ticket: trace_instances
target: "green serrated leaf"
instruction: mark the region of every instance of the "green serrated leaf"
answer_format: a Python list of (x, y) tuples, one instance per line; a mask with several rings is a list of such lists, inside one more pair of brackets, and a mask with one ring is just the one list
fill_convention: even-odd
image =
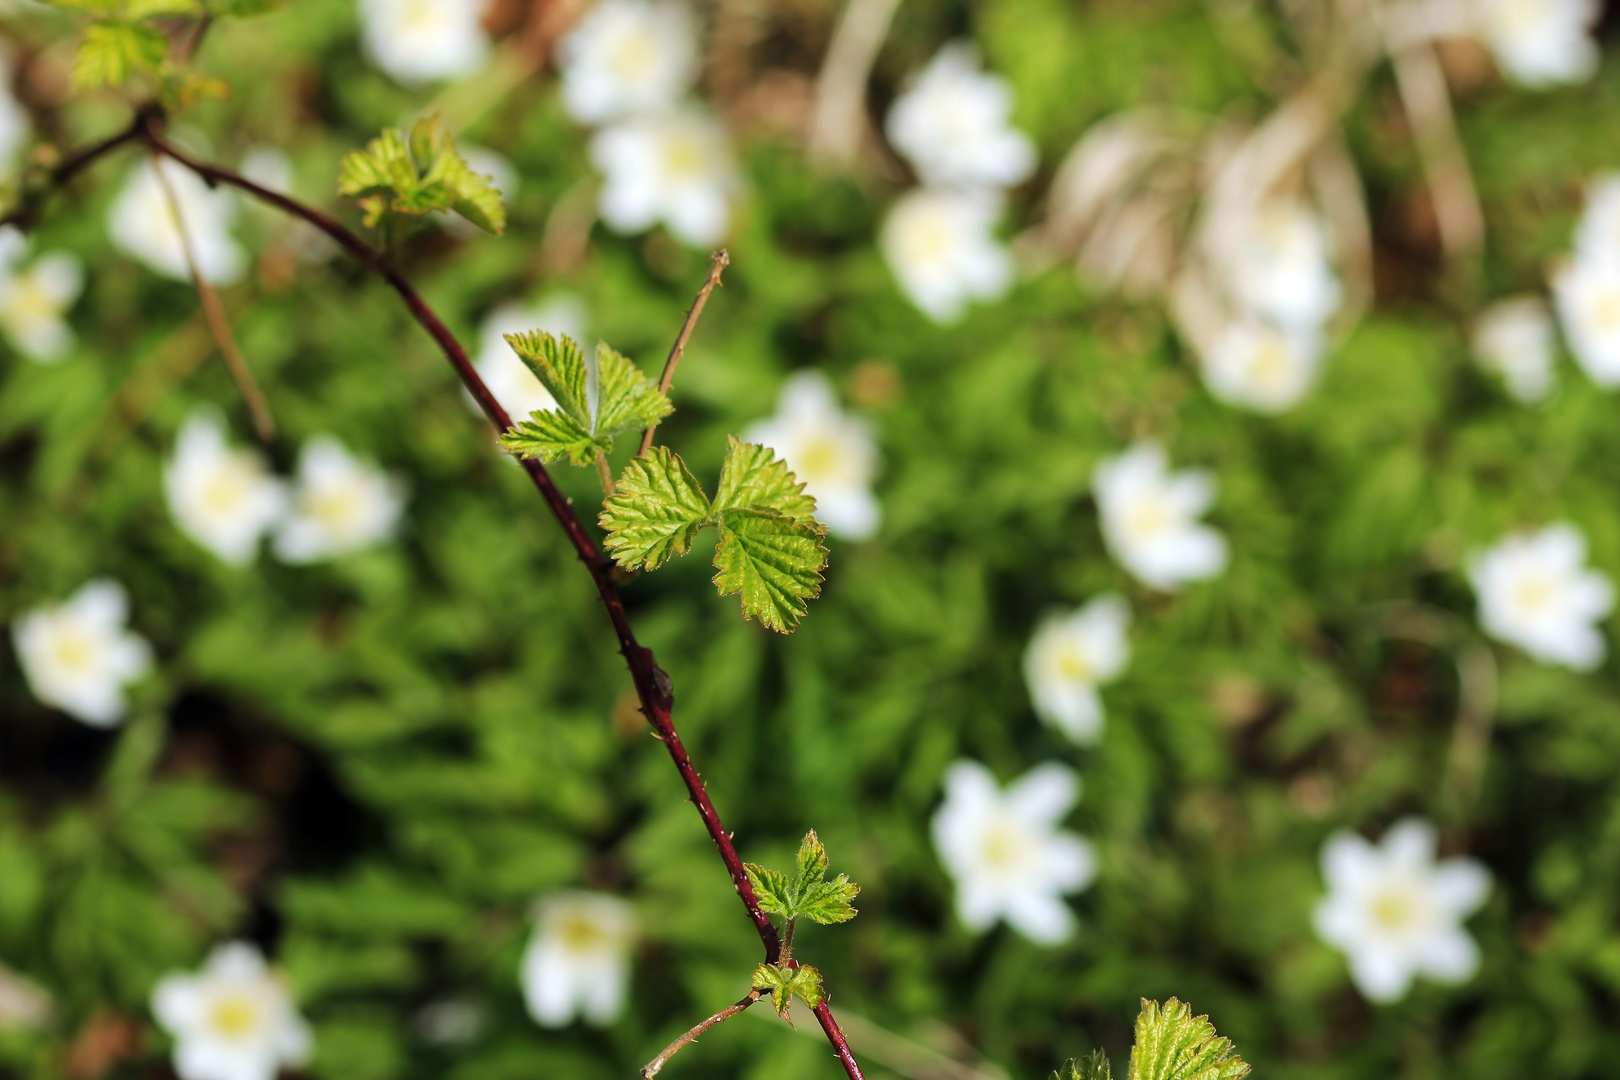
[(198, 0), (124, 0), (124, 16), (131, 21), (160, 16), (189, 15), (200, 13)]
[(829, 862), (824, 845), (813, 828), (803, 837), (795, 859), (795, 871), (793, 885), (793, 899), (796, 904), (806, 892), (823, 882)]
[(607, 499), (597, 521), (608, 534), (604, 545), (621, 566), (653, 570), (675, 555), (686, 555), (694, 539), (710, 517), (710, 502), (680, 457), (664, 447), (655, 447), (647, 454), (633, 459), (616, 481), (614, 494)]
[(785, 875), (757, 864), (745, 863), (744, 867), (750, 883), (754, 890), (761, 910), (771, 914), (787, 914), (791, 905), (791, 888)]
[(846, 875), (841, 874), (832, 881), (822, 883), (808, 890), (796, 905), (798, 915), (824, 925), (828, 925), (847, 921), (855, 917), (857, 911), (850, 903), (860, 891), (859, 886), (849, 881)]
[(504, 231), (506, 216), (501, 196), (488, 179), (473, 172), (455, 150), (452, 139), (438, 116), (429, 116), (415, 122), (408, 137), (398, 129), (386, 129), (363, 150), (350, 153), (343, 162), (339, 184), (339, 194), (360, 198), (366, 204), (368, 224), (374, 224), (384, 209), (412, 216), (453, 211), (496, 235)]
[(599, 389), (599, 401), (596, 411), (596, 430), (600, 433), (611, 434), (629, 430), (640, 430), (651, 426), (671, 413), (673, 407), (667, 396), (631, 361), (603, 343), (599, 343), (595, 357)]
[(804, 493), (804, 486), (770, 448), (740, 441), (728, 435), (728, 447), (714, 504), (716, 510), (750, 507), (765, 507), (792, 519), (807, 521), (812, 520), (816, 507), (815, 498)]
[(591, 412), (587, 399), (588, 368), (579, 344), (567, 336), (556, 337), (542, 329), (525, 333), (505, 335), (505, 339), (522, 361), (551, 394), (561, 409), (588, 432), (593, 428)]
[(768, 510), (730, 509), (719, 515), (720, 539), (713, 562), (717, 572), (713, 580), (721, 595), (740, 594), (745, 618), (757, 618), (766, 628), (790, 634), (807, 611), (805, 600), (818, 597), (827, 556), (819, 528)]
[(802, 965), (795, 972), (791, 984), (791, 992), (811, 1008), (815, 1008), (825, 1000), (822, 978), (818, 970), (812, 966)]
[(341, 164), (338, 191), (341, 195), (355, 197), (382, 195), (392, 196), (402, 190), (413, 190), (418, 179), (409, 152), (400, 131), (390, 128), (368, 143), (365, 149), (348, 153)]
[(573, 418), (561, 412), (548, 410), (533, 413), (528, 420), (518, 421), (513, 428), (501, 436), (499, 445), (512, 454), (549, 463), (566, 458), (574, 465), (585, 466), (593, 463), (599, 450), (604, 453), (611, 449), (611, 439), (592, 436)]
[(752, 982), (752, 990), (770, 990), (773, 1008), (786, 1019), (793, 988), (793, 975), (773, 965), (761, 963), (755, 970)]
[(1109, 1061), (1106, 1055), (1100, 1048), (1083, 1058), (1069, 1060), (1063, 1067), (1052, 1074), (1050, 1080), (1111, 1080), (1111, 1070)]
[(1157, 1002), (1143, 999), (1135, 1030), (1135, 1042), (1129, 1061), (1128, 1080), (1237, 1080), (1250, 1074), (1250, 1066), (1234, 1053), (1230, 1039), (1218, 1036), (1207, 1016), (1192, 1017), (1190, 1006), (1172, 997), (1161, 1008)]
[(167, 54), (169, 41), (164, 35), (150, 28), (129, 24), (99, 23), (89, 27), (75, 57), (72, 76), (76, 85), (85, 89), (102, 86), (119, 87), (136, 73), (157, 74)]

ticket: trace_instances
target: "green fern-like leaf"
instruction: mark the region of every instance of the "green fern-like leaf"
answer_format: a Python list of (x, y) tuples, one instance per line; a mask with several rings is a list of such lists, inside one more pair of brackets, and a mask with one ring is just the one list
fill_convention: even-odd
[(847, 921), (857, 914), (850, 902), (859, 892), (859, 887), (842, 874), (827, 882), (828, 860), (824, 846), (814, 830), (810, 830), (802, 840), (795, 862), (795, 872), (791, 881), (783, 874), (755, 864), (745, 864), (745, 869), (759, 899), (761, 909), (771, 914), (779, 914), (789, 921), (802, 917), (818, 923), (829, 924)]
[(1238, 1080), (1251, 1072), (1250, 1066), (1237, 1056), (1229, 1039), (1218, 1036), (1207, 1016), (1192, 1017), (1190, 1006), (1172, 997), (1161, 1008), (1158, 1002), (1143, 999), (1135, 1030), (1135, 1044), (1130, 1056), (1128, 1080)]
[[(585, 458), (569, 457), (576, 464), (589, 464), (598, 448), (609, 452), (615, 435), (648, 427), (673, 411), (669, 398), (626, 357), (601, 343), (594, 354), (586, 354), (572, 338), (554, 336), (542, 330), (506, 336), (506, 341), (552, 395), (559, 408), (535, 413), (531, 418), (538, 425), (546, 415), (565, 417), (572, 425), (554, 421), (547, 423), (548, 430), (579, 432), (593, 447)], [(526, 453), (527, 446), (511, 440), (502, 440), (508, 450), (540, 458), (546, 445), (535, 444), (536, 453)]]

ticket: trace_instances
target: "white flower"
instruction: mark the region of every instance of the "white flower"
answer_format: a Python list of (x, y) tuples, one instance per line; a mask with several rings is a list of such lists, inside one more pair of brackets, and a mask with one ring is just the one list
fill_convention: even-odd
[(1080, 782), (1071, 769), (1054, 762), (1037, 766), (1002, 791), (989, 771), (974, 761), (960, 760), (951, 766), (945, 777), (945, 800), (932, 821), (932, 835), (937, 852), (956, 885), (957, 912), (964, 925), (978, 933), (987, 930), (1000, 918), (1031, 940), (1046, 945), (1061, 943), (1073, 933), (1075, 919), (1061, 896), (1083, 890), (1095, 877), (1096, 861), (1090, 844), (1084, 838), (1056, 828), (1078, 798)]
[(698, 55), (696, 27), (688, 6), (676, 0), (600, 0), (558, 44), (557, 54), (565, 108), (577, 121), (596, 125), (629, 115), (665, 110), (686, 92), (696, 73)]
[[(581, 341), (583, 337), (584, 307), (578, 297), (560, 294), (536, 305), (502, 304), (488, 314), (479, 329), (479, 349), (473, 365), (498, 402), (516, 420), (527, 418), (533, 412), (555, 408), (555, 400), (536, 376), (527, 368), (504, 338), (508, 334), (540, 330)], [(477, 406), (470, 395), (465, 395), (470, 407), (477, 411)]]
[(1612, 172), (1594, 177), (1587, 185), (1584, 210), (1575, 232), (1575, 253), (1578, 258), (1595, 258), (1620, 259), (1620, 173)]
[(590, 144), (591, 159), (606, 176), (599, 200), (599, 210), (606, 223), (620, 233), (637, 233), (663, 222), (676, 237), (693, 246), (709, 246), (723, 239), (730, 225), (730, 201), (738, 182), (726, 134), (712, 116), (693, 105), (667, 112), (633, 117), (598, 133)]
[(1586, 543), (1576, 526), (1560, 522), (1535, 533), (1509, 536), (1473, 559), (1467, 572), (1479, 602), (1479, 619), (1486, 634), (1519, 647), (1539, 660), (1582, 670), (1596, 668), (1605, 654), (1605, 640), (1594, 624), (1609, 614), (1616, 600), (1613, 585), (1606, 575), (1586, 568)]
[(268, 967), (260, 950), (250, 943), (234, 942), (215, 947), (202, 971), (196, 974), (173, 973), (160, 980), (153, 991), (152, 1010), (160, 1025), (175, 1039), (173, 1066), (181, 1080), (273, 1080), (281, 1066), (299, 1067), (307, 1061), (312, 1044), (309, 1028), (296, 1009), (282, 980)]
[(275, 526), (287, 509), (288, 499), (285, 484), (270, 475), (264, 456), (254, 450), (229, 448), (221, 419), (209, 410), (198, 410), (189, 417), (177, 436), (174, 452), (164, 470), (164, 486), (169, 509), (179, 530), (231, 565), (245, 565), (254, 558), (261, 537)]
[(992, 300), (1003, 295), (1012, 283), (1012, 266), (1008, 253), (992, 234), (1001, 209), (998, 199), (988, 194), (920, 189), (902, 195), (891, 208), (878, 238), (881, 250), (902, 288), (915, 305), (937, 323), (946, 324), (959, 320), (968, 300)]
[(1555, 303), (1572, 355), (1595, 384), (1608, 388), (1620, 386), (1620, 259), (1581, 256), (1555, 272), (1553, 285)]
[(1140, 442), (1123, 454), (1100, 462), (1093, 477), (1103, 536), (1111, 553), (1135, 576), (1153, 588), (1169, 591), (1186, 582), (1214, 577), (1224, 569), (1229, 552), (1223, 535), (1197, 521), (1213, 502), (1216, 487), (1211, 474), (1201, 470), (1187, 470), (1171, 475), (1163, 448), (1152, 442)]
[(1316, 331), (1332, 316), (1340, 304), (1341, 288), (1331, 264), (1332, 242), (1322, 218), (1296, 199), (1274, 199), (1260, 205), (1233, 234), (1237, 244), (1229, 255), (1229, 284), (1236, 299), (1248, 309), (1283, 328)]
[[(109, 213), (109, 231), (114, 244), (158, 273), (182, 281), (191, 280), (181, 234), (163, 186), (150, 159), (134, 168)], [(235, 281), (245, 269), (244, 253), (229, 232), (238, 206), (230, 191), (211, 189), (194, 174), (166, 157), (162, 162), (163, 173), (179, 205), (201, 276), (212, 285), (223, 285)]]
[(1485, 310), (1476, 321), (1472, 336), (1473, 351), (1481, 367), (1501, 375), (1509, 393), (1520, 402), (1530, 404), (1544, 400), (1552, 390), (1555, 370), (1555, 330), (1550, 312), (1542, 299), (1535, 296), (1520, 296), (1498, 301)]
[(1475, 941), (1460, 926), (1461, 921), (1480, 906), (1490, 889), (1487, 870), (1474, 859), (1456, 858), (1435, 863), (1436, 839), (1432, 825), (1417, 819), (1405, 819), (1391, 828), (1377, 847), (1357, 835), (1340, 831), (1329, 838), (1322, 851), (1322, 870), (1329, 893), (1316, 907), (1313, 921), (1320, 938), (1348, 955), (1353, 982), (1370, 1001), (1391, 1002), (1405, 995), (1414, 976), (1423, 975), (1441, 982), (1458, 983), (1473, 975), (1480, 959)]
[(1212, 394), (1230, 404), (1269, 414), (1281, 413), (1301, 401), (1315, 384), (1320, 369), (1323, 347), (1320, 337), (1312, 331), (1286, 331), (1256, 319), (1243, 319), (1228, 325), (1216, 338), (1200, 365), (1204, 381)]
[(53, 1013), (53, 1002), (51, 996), (33, 982), (0, 963), (0, 1031), (40, 1028), (47, 1023)]
[(301, 452), (291, 512), (274, 537), (273, 547), (277, 556), (287, 563), (306, 564), (349, 554), (386, 539), (393, 534), (404, 506), (404, 486), (399, 480), (353, 457), (338, 440), (330, 436), (315, 436), (308, 441)]
[(481, 22), (486, 4), (477, 0), (359, 0), (363, 46), (371, 61), (401, 83), (412, 84), (469, 75), (483, 63), (490, 44)]
[(816, 516), (833, 535), (862, 541), (877, 533), (882, 509), (870, 489), (878, 466), (878, 453), (868, 425), (862, 419), (842, 413), (829, 382), (819, 372), (805, 371), (788, 378), (779, 395), (776, 415), (751, 426), (744, 434), (744, 441), (769, 447), (782, 459), (817, 502)]
[(944, 46), (920, 75), (913, 86), (896, 100), (886, 120), (886, 133), (896, 149), (910, 161), (925, 184), (964, 187), (1008, 187), (1029, 178), (1038, 161), (1034, 145), (1028, 136), (1010, 126), (1013, 96), (1004, 79), (981, 72), (978, 52), (971, 43), (957, 42)]
[(1024, 673), (1035, 710), (1042, 720), (1058, 728), (1077, 744), (1094, 744), (1101, 735), (1104, 715), (1097, 687), (1119, 676), (1129, 661), (1129, 645), (1126, 635), (1131, 615), (1125, 600), (1116, 594), (1103, 594), (1076, 611), (1047, 617), (1038, 627), (1025, 653)]
[(1505, 73), (1513, 80), (1530, 88), (1589, 80), (1599, 68), (1600, 52), (1592, 33), (1601, 13), (1600, 0), (1475, 0), (1477, 29)]
[(151, 667), (151, 650), (145, 640), (127, 629), (128, 601), (124, 588), (107, 578), (90, 580), (62, 605), (41, 607), (23, 614), (12, 624), (13, 640), (25, 678), (36, 697), (94, 727), (111, 727), (121, 722), (126, 712), (124, 686), (140, 678)]
[(83, 289), (83, 268), (76, 256), (63, 252), (50, 252), (43, 255), (26, 268), (19, 267), (29, 248), (26, 239), (15, 228), (3, 227), (0, 231), (0, 329), (18, 352), (41, 363), (53, 363), (60, 360), (73, 345), (74, 336), (64, 317)]
[(635, 936), (635, 917), (629, 904), (616, 896), (590, 892), (569, 892), (547, 898), (538, 906), (536, 931), (522, 958), (521, 984), (530, 1015), (544, 1027), (560, 1027), (569, 1023), (577, 1012), (594, 1025), (607, 1025), (622, 1011), (629, 980), (629, 952)]
[(11, 64), (5, 55), (0, 55), (0, 180), (9, 179), (13, 173), (18, 153), (29, 136), (30, 126), (28, 115), (11, 94), (12, 76)]

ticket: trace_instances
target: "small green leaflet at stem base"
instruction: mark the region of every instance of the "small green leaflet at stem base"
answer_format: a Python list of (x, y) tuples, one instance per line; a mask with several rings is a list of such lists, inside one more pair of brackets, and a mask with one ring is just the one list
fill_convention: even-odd
[(745, 618), (756, 618), (769, 629), (789, 634), (807, 612), (806, 600), (818, 597), (828, 554), (821, 542), (822, 528), (769, 510), (749, 508), (724, 511), (718, 518), (720, 538), (713, 561), (718, 573), (712, 578), (721, 596), (739, 593)]
[(859, 887), (842, 874), (830, 882), (826, 880), (828, 861), (824, 846), (813, 829), (802, 840), (796, 860), (795, 874), (791, 884), (784, 874), (750, 862), (743, 865), (758, 898), (761, 910), (792, 920), (803, 917), (823, 925), (848, 921), (858, 913), (849, 903), (859, 892)]
[(74, 59), (73, 76), (75, 85), (82, 88), (119, 87), (138, 72), (156, 77), (167, 55), (169, 40), (155, 29), (129, 24), (97, 23), (88, 27)]
[(498, 235), (504, 231), (506, 218), (501, 196), (488, 178), (475, 173), (456, 152), (452, 140), (437, 115), (418, 120), (407, 136), (397, 128), (385, 129), (380, 136), (370, 141), (364, 150), (351, 152), (342, 162), (338, 193), (359, 199), (366, 212), (366, 224), (375, 227), (386, 210), (414, 217), (434, 212), (456, 212), (479, 227)]
[(1053, 1073), (1050, 1080), (1112, 1080), (1109, 1060), (1104, 1052), (1098, 1048), (1086, 1057), (1069, 1061), (1059, 1070)]
[(762, 963), (755, 969), (751, 989), (770, 992), (773, 1006), (781, 1017), (791, 1023), (789, 1012), (792, 997), (797, 997), (811, 1008), (815, 1008), (826, 999), (820, 974), (816, 968), (804, 964), (795, 969)]
[(743, 442), (728, 434), (728, 452), (724, 463), (714, 504), (716, 510), (743, 508), (766, 508), (797, 521), (808, 521), (813, 518), (816, 506), (815, 498), (804, 493), (804, 485), (768, 447)]
[(1128, 1080), (1237, 1080), (1250, 1074), (1250, 1066), (1234, 1053), (1230, 1039), (1218, 1036), (1207, 1016), (1192, 1017), (1190, 1006), (1172, 997), (1161, 1008), (1157, 1002), (1144, 999), (1135, 1029), (1135, 1044), (1130, 1056)]
[(632, 459), (616, 482), (614, 494), (607, 499), (598, 523), (609, 532), (604, 546), (622, 566), (639, 564), (646, 570), (656, 569), (673, 555), (686, 555), (695, 537), (710, 517), (710, 503), (696, 480), (678, 456), (664, 447), (654, 447), (648, 454)]

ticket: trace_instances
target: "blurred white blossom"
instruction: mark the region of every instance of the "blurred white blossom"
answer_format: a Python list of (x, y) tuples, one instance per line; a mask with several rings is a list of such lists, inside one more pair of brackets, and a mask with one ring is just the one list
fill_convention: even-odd
[(1009, 124), (1014, 98), (1004, 79), (981, 71), (978, 50), (969, 42), (956, 42), (943, 47), (908, 90), (896, 100), (887, 117), (886, 131), (892, 145), (913, 164), (923, 184), (972, 188), (1002, 188), (1018, 184), (1032, 175), (1038, 159), (1032, 139)]
[(726, 133), (708, 112), (690, 104), (670, 111), (633, 116), (599, 132), (590, 142), (591, 158), (606, 178), (598, 201), (603, 221), (620, 233), (638, 233), (662, 222), (682, 242), (699, 247), (717, 244), (730, 226), (731, 202), (739, 181)]
[(145, 640), (127, 629), (128, 597), (123, 587), (110, 579), (98, 578), (87, 583), (61, 605), (38, 607), (19, 616), (12, 626), (14, 645), (25, 677), (35, 697), (94, 727), (113, 727), (124, 719), (127, 708), (124, 687), (144, 675), (152, 665), (151, 649)]
[(168, 506), (179, 530), (231, 565), (245, 565), (255, 557), (260, 539), (276, 525), (288, 508), (286, 485), (271, 475), (263, 455), (252, 449), (233, 449), (227, 444), (224, 426), (217, 414), (203, 409), (190, 415), (178, 434), (173, 455), (164, 467), (164, 485)]
[(878, 453), (868, 423), (841, 411), (830, 383), (817, 371), (803, 371), (789, 378), (779, 394), (776, 414), (747, 428), (743, 440), (771, 448), (805, 485), (805, 491), (817, 500), (816, 516), (834, 536), (863, 541), (876, 533), (881, 519), (881, 508), (871, 489), (878, 464)]
[(1081, 783), (1072, 770), (1054, 762), (1035, 767), (1003, 791), (989, 771), (975, 761), (959, 760), (946, 771), (944, 802), (933, 818), (932, 833), (936, 850), (956, 885), (956, 909), (963, 924), (977, 933), (987, 930), (1000, 918), (1033, 942), (1050, 946), (1068, 939), (1076, 920), (1062, 897), (1084, 889), (1095, 876), (1096, 860), (1088, 840), (1057, 827), (1078, 798)]
[(1488, 871), (1474, 859), (1457, 858), (1436, 862), (1436, 838), (1434, 828), (1423, 820), (1407, 819), (1395, 824), (1376, 847), (1356, 834), (1340, 831), (1329, 838), (1321, 853), (1322, 871), (1329, 893), (1316, 907), (1313, 920), (1320, 938), (1347, 954), (1353, 981), (1369, 1001), (1391, 1002), (1405, 996), (1415, 975), (1447, 983), (1463, 982), (1475, 972), (1479, 959), (1478, 946), (1459, 924), (1482, 904), (1491, 886)]
[(268, 967), (258, 947), (241, 941), (216, 946), (200, 973), (172, 973), (159, 981), (152, 994), (152, 1011), (159, 1023), (174, 1039), (173, 1066), (181, 1080), (273, 1080), (282, 1066), (299, 1067), (307, 1062), (312, 1042), (310, 1030), (293, 1003), (281, 977)]
[(29, 245), (25, 237), (13, 227), (0, 227), (0, 330), (19, 353), (33, 360), (47, 364), (59, 361), (73, 347), (74, 335), (66, 320), (66, 315), (83, 288), (83, 268), (78, 258), (65, 252), (47, 252), (24, 267)]
[(1620, 171), (1597, 175), (1587, 184), (1583, 212), (1575, 230), (1574, 245), (1576, 258), (1620, 260)]
[(1278, 326), (1298, 331), (1317, 331), (1339, 307), (1342, 289), (1331, 262), (1332, 250), (1331, 237), (1320, 215), (1296, 199), (1278, 198), (1263, 202), (1235, 233), (1239, 242), (1229, 254), (1229, 285), (1241, 306)]
[[(498, 402), (516, 421), (536, 411), (555, 408), (555, 400), (540, 381), (523, 363), (505, 339), (505, 335), (540, 330), (582, 341), (585, 319), (584, 303), (573, 295), (557, 295), (533, 306), (512, 302), (501, 304), (488, 314), (479, 328), (479, 345), (474, 367)], [(464, 395), (470, 407), (479, 410), (470, 395)]]
[(0, 52), (0, 181), (9, 179), (14, 173), (19, 152), (29, 137), (30, 125), (27, 113), (11, 94), (12, 69), (9, 57)]
[(460, 77), (472, 73), (484, 62), (490, 43), (482, 25), (485, 0), (359, 0), (363, 44), (368, 57), (382, 70), (400, 82), (410, 84)]
[(1103, 594), (1075, 611), (1049, 616), (1038, 627), (1027, 648), (1024, 661), (1025, 677), (1037, 715), (1079, 744), (1094, 744), (1102, 733), (1104, 713), (1097, 686), (1115, 679), (1126, 668), (1130, 653), (1127, 635), (1131, 613), (1124, 598), (1116, 594)]
[[(109, 213), (109, 233), (114, 244), (158, 273), (181, 281), (190, 281), (182, 236), (158, 173), (149, 159), (133, 168)], [(178, 204), (201, 276), (212, 285), (228, 284), (239, 278), (245, 267), (245, 255), (229, 231), (238, 209), (234, 196), (225, 189), (212, 189), (186, 168), (165, 157), (160, 165)]]
[(1553, 388), (1555, 369), (1555, 327), (1546, 303), (1540, 297), (1527, 295), (1505, 299), (1494, 303), (1479, 316), (1473, 328), (1472, 341), (1474, 355), (1483, 368), (1500, 376), (1510, 394), (1521, 403), (1532, 404), (1544, 400)]
[(1620, 258), (1579, 255), (1554, 274), (1553, 291), (1558, 315), (1573, 356), (1593, 382), (1605, 388), (1620, 386)]
[(881, 250), (899, 283), (915, 305), (937, 323), (948, 324), (959, 320), (969, 300), (991, 300), (1002, 296), (1012, 283), (1012, 266), (1008, 253), (993, 233), (1000, 210), (1000, 199), (983, 193), (956, 192), (922, 188), (902, 195), (890, 209), (879, 238)]
[(623, 1008), (628, 987), (630, 950), (636, 936), (635, 916), (628, 902), (608, 894), (581, 891), (558, 894), (543, 900), (538, 907), (536, 931), (524, 953), (521, 972), (522, 991), (531, 1016), (544, 1027), (562, 1027), (578, 1014), (594, 1025), (605, 1025), (617, 1018)]
[(33, 982), (0, 963), (0, 1031), (36, 1029), (46, 1025), (53, 1012), (53, 1002), (50, 994)]
[(312, 437), (301, 450), (291, 511), (274, 537), (273, 548), (278, 557), (288, 563), (305, 564), (346, 555), (390, 538), (395, 531), (405, 502), (404, 483), (374, 466), (356, 459), (338, 440), (330, 436)]
[(599, 0), (558, 43), (557, 54), (564, 104), (570, 115), (582, 123), (594, 125), (632, 115), (669, 109), (689, 88), (696, 74), (698, 54), (696, 26), (690, 9), (678, 0)]
[(1268, 414), (1283, 412), (1300, 402), (1315, 384), (1321, 368), (1323, 344), (1317, 333), (1309, 330), (1287, 331), (1257, 319), (1242, 319), (1227, 326), (1216, 338), (1200, 365), (1204, 381), (1212, 394), (1229, 404)]
[(1154, 442), (1140, 442), (1121, 455), (1103, 460), (1094, 471), (1094, 487), (1104, 540), (1113, 556), (1130, 572), (1150, 587), (1169, 591), (1186, 582), (1214, 577), (1224, 569), (1229, 554), (1223, 535), (1197, 521), (1215, 499), (1215, 483), (1210, 473), (1199, 469), (1171, 474), (1163, 448)]
[(1614, 585), (1606, 575), (1586, 568), (1586, 541), (1578, 529), (1569, 523), (1557, 523), (1534, 533), (1509, 536), (1472, 559), (1467, 572), (1478, 599), (1480, 624), (1488, 635), (1517, 646), (1538, 660), (1582, 670), (1594, 669), (1605, 657), (1605, 640), (1595, 624), (1611, 612), (1615, 599)]
[(1592, 32), (1601, 14), (1600, 0), (1474, 0), (1477, 29), (1501, 69), (1510, 79), (1529, 87), (1542, 87), (1588, 80), (1597, 72), (1601, 56)]

